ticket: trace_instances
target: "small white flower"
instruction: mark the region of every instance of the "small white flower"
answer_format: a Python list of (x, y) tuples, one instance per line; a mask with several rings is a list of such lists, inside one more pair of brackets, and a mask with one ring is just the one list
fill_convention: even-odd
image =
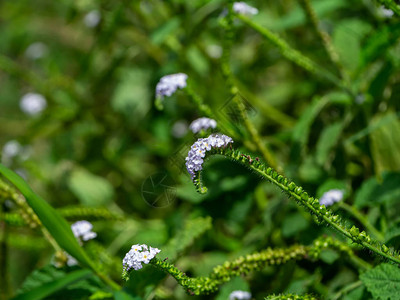
[(21, 98), (20, 105), (21, 110), (28, 115), (34, 116), (40, 114), (47, 106), (47, 102), (43, 95), (35, 93), (27, 93)]
[(71, 230), (72, 230), (75, 237), (79, 240), (87, 241), (96, 237), (97, 235), (96, 233), (91, 231), (93, 227), (93, 226), (90, 222), (83, 220), (82, 221), (78, 221), (71, 225)]
[(205, 131), (210, 128), (216, 128), (217, 124), (218, 123), (214, 120), (209, 118), (203, 117), (204, 118), (199, 118), (195, 120), (191, 123), (189, 127), (192, 131), (193, 133), (197, 133), (203, 130)]
[(78, 261), (73, 257), (66, 253), (67, 257), (67, 263), (66, 261), (67, 266), (71, 267), (74, 266), (78, 265)]
[(204, 161), (203, 159), (207, 151), (211, 150), (211, 148), (218, 148), (225, 147), (229, 144), (233, 142), (232, 138), (222, 134), (214, 134), (206, 138), (201, 138), (196, 141), (192, 146), (188, 153), (188, 155), (185, 160), (186, 160), (186, 167), (188, 172), (191, 176), (193, 181), (196, 172), (202, 170), (202, 165)]
[(177, 73), (175, 74), (167, 75), (161, 78), (156, 87), (156, 96), (162, 99), (165, 96), (170, 96), (179, 88), (181, 89), (187, 86), (186, 81), (188, 77), (186, 74), (182, 73)]
[(186, 134), (188, 130), (188, 125), (186, 121), (180, 120), (173, 124), (171, 131), (172, 135), (176, 138), (181, 138), (186, 135)]
[(380, 9), (381, 14), (385, 17), (387, 18), (391, 18), (394, 14), (394, 12), (390, 9), (386, 8), (383, 6), (381, 6)]
[(89, 12), (84, 16), (84, 23), (88, 28), (92, 28), (96, 27), (99, 23), (101, 19), (101, 15), (99, 11), (97, 10), (93, 10)]
[(233, 11), (238, 14), (247, 15), (254, 15), (258, 14), (258, 9), (253, 7), (249, 5), (244, 2), (235, 2), (233, 5)]
[(319, 200), (319, 201), (321, 205), (325, 205), (327, 207), (333, 205), (333, 204), (342, 200), (344, 195), (344, 191), (342, 190), (337, 189), (333, 189), (324, 193), (322, 196)]
[(32, 60), (36, 60), (41, 58), (48, 54), (48, 48), (44, 43), (40, 42), (35, 42), (28, 46), (28, 47), (25, 51), (25, 56), (30, 59)]
[(211, 58), (217, 59), (221, 57), (223, 52), (223, 51), (222, 47), (218, 45), (213, 44), (208, 46), (207, 45), (206, 51)]
[(246, 291), (242, 291), (238, 290), (237, 291), (233, 291), (229, 296), (229, 300), (247, 300), (251, 299), (252, 294)]
[(139, 245), (138, 244), (132, 246), (130, 251), (126, 254), (122, 262), (123, 264), (123, 272), (125, 273), (132, 269), (137, 270), (138, 270), (142, 268), (142, 263), (148, 264), (155, 256), (157, 254), (161, 251), (157, 248), (149, 247), (149, 246), (145, 244)]
[(8, 159), (16, 157), (22, 150), (22, 146), (21, 145), (18, 141), (14, 140), (10, 140), (3, 146), (2, 153), (3, 159)]

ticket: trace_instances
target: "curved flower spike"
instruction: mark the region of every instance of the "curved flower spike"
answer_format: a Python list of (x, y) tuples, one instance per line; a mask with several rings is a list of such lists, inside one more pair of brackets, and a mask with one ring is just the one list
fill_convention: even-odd
[(181, 89), (186, 87), (187, 83), (186, 82), (188, 75), (183, 73), (175, 73), (177, 74), (173, 74), (167, 75), (161, 78), (156, 87), (156, 100), (155, 104), (157, 108), (161, 110), (163, 107), (162, 101), (164, 97), (165, 96), (169, 96), (168, 97), (175, 93), (175, 91), (179, 88)]
[[(194, 183), (198, 183), (199, 179), (195, 179), (197, 173), (202, 170), (202, 166), (207, 151), (214, 149), (221, 148), (225, 148), (228, 144), (233, 143), (232, 138), (222, 134), (213, 134), (206, 138), (201, 138), (196, 141), (191, 147), (186, 158), (186, 167)], [(206, 193), (206, 189), (201, 189), (201, 193)]]
[(123, 260), (123, 272), (122, 276), (125, 280), (129, 280), (128, 273), (131, 269), (138, 270), (142, 268), (142, 263), (148, 264), (161, 250), (160, 249), (151, 247), (145, 244), (140, 245), (136, 244), (131, 247), (130, 251), (126, 254)]

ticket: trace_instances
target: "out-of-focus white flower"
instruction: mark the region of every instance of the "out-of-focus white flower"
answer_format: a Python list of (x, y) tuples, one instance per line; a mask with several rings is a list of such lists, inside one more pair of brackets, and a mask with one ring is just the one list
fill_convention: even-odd
[(221, 57), (223, 52), (223, 51), (222, 47), (218, 45), (212, 44), (213, 45), (209, 45), (206, 47), (206, 51), (211, 58), (217, 59)]
[(40, 114), (47, 106), (47, 102), (44, 96), (40, 94), (36, 93), (27, 93), (21, 98), (20, 105), (21, 110), (28, 115), (34, 116)]
[(233, 5), (233, 11), (238, 14), (247, 15), (254, 15), (258, 14), (258, 9), (253, 7), (249, 5), (244, 2), (235, 2)]
[(28, 47), (25, 51), (25, 56), (30, 59), (33, 60), (39, 59), (45, 56), (48, 52), (48, 48), (44, 43), (40, 42), (35, 42), (28, 46)]
[(150, 246), (144, 244), (140, 245), (137, 244), (132, 246), (130, 250), (125, 256), (123, 260), (123, 272), (125, 273), (132, 269), (137, 270), (141, 269), (143, 267), (142, 263), (148, 264), (150, 261), (152, 259), (160, 252), (162, 251), (157, 248), (149, 247)]
[(188, 125), (186, 121), (180, 120), (176, 122), (175, 122), (172, 127), (171, 131), (172, 135), (176, 138), (180, 138), (184, 136), (187, 133), (188, 129)]
[(252, 295), (251, 294), (251, 293), (246, 291), (242, 291), (238, 290), (239, 291), (233, 291), (229, 296), (229, 300), (250, 300)]
[(319, 201), (321, 205), (325, 205), (327, 207), (333, 205), (333, 204), (342, 200), (344, 195), (344, 191), (342, 190), (337, 189), (333, 189), (324, 193), (322, 196), (319, 200)]
[(233, 142), (232, 138), (222, 134), (213, 134), (206, 138), (201, 138), (196, 141), (191, 147), (186, 158), (186, 166), (187, 170), (191, 176), (192, 180), (194, 179), (196, 173), (202, 169), (202, 165), (204, 161), (203, 159), (207, 151), (211, 150), (211, 148), (218, 148), (225, 147), (229, 144)]
[(83, 221), (78, 221), (71, 225), (71, 229), (75, 237), (80, 241), (87, 241), (96, 237), (98, 235), (94, 232), (92, 232), (93, 225), (89, 222), (85, 220), (81, 220)]
[(10, 140), (3, 146), (2, 153), (3, 159), (10, 158), (12, 158), (16, 156), (22, 151), (22, 147), (20, 143), (18, 141), (14, 140)]
[(206, 130), (210, 128), (216, 128), (217, 124), (218, 123), (214, 120), (209, 118), (203, 117), (204, 118), (199, 118), (193, 121), (190, 125), (190, 129), (191, 129), (193, 133), (197, 133), (201, 131), (202, 130)]
[(394, 12), (390, 9), (386, 8), (383, 6), (381, 6), (380, 9), (381, 14), (385, 17), (387, 18), (391, 18), (394, 14)]
[(67, 266), (71, 267), (74, 266), (78, 265), (78, 261), (73, 257), (66, 253), (67, 257), (67, 263), (66, 261)]
[(97, 10), (93, 10), (89, 12), (84, 16), (84, 24), (89, 28), (93, 28), (97, 26), (101, 20), (101, 13)]
[(156, 96), (162, 99), (165, 96), (170, 96), (179, 88), (181, 89), (187, 86), (186, 81), (188, 77), (186, 74), (182, 73), (177, 73), (175, 74), (167, 75), (161, 78), (156, 87)]

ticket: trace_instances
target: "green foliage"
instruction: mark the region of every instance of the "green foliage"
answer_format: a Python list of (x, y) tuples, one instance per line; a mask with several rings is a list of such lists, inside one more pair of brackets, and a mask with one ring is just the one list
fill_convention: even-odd
[(398, 267), (390, 264), (385, 263), (379, 265), (372, 269), (360, 275), (361, 280), (367, 288), (369, 292), (373, 295), (374, 299), (380, 299), (384, 300), (389, 299), (393, 300), (400, 299), (399, 292), (400, 292), (400, 288), (399, 284), (400, 280), (400, 271)]
[[(232, 291), (239, 289), (251, 292), (254, 299), (265, 298), (369, 299), (376, 294), (374, 275), (394, 279), (399, 257), (399, 129), (400, 9), (395, 0), (361, 1), (328, 0), (270, 1), (245, 1), (259, 10), (257, 15), (242, 15), (232, 10), (233, 0), (109, 1), (38, 1), (33, 4), (23, 1), (0, 1), (1, 22), (0, 31), (0, 163), (23, 177), (24, 181), (3, 167), (0, 182), (0, 299), (19, 297), (57, 299), (142, 299), (186, 300), (197, 294), (199, 299), (227, 299)], [(194, 188), (185, 168), (185, 157), (196, 138), (208, 136), (211, 130), (194, 135), (187, 126), (199, 117), (211, 117), (218, 123), (214, 131), (233, 137), (232, 149), (208, 153)], [(156, 259), (139, 271), (131, 271), (127, 282), (121, 279), (121, 261), (131, 245), (145, 243), (162, 250)], [(187, 86), (162, 99), (154, 91), (161, 76), (179, 72), (188, 74)], [(21, 110), (20, 99), (28, 93), (40, 93), (48, 104), (41, 113), (30, 115)], [(71, 222), (90, 220), (97, 235), (94, 240), (78, 242), (70, 230)], [(332, 189), (344, 191), (343, 199), (330, 207), (321, 206), (317, 198)], [(73, 267), (66, 265), (67, 252), (80, 261)], [(165, 182), (153, 181), (162, 174), (168, 176)], [(396, 264), (374, 267), (382, 261)], [(150, 198), (147, 188), (156, 185)], [(388, 291), (386, 298), (398, 299)], [(61, 268), (49, 267), (53, 262)]]

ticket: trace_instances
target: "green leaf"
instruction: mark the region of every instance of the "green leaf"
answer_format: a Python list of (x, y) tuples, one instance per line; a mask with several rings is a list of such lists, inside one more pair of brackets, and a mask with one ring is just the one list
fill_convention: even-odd
[(381, 123), (381, 121), (390, 118), (390, 122), (386, 122), (382, 125), (378, 127), (370, 133), (371, 148), (376, 174), (379, 175), (384, 171), (400, 171), (400, 152), (397, 150), (400, 149), (400, 123), (397, 116), (394, 112), (389, 112), (376, 116), (371, 122), (371, 124)]
[(355, 203), (354, 203), (357, 208), (361, 208), (367, 206), (373, 206), (387, 202), (400, 197), (400, 188), (399, 184), (400, 180), (400, 173), (389, 172), (387, 173), (383, 173), (382, 182), (378, 182), (377, 178), (372, 178), (364, 182), (360, 189), (357, 192), (355, 198)]
[(82, 204), (86, 206), (102, 206), (107, 204), (111, 201), (114, 196), (114, 190), (112, 185), (105, 179), (99, 176), (93, 174), (82, 168), (75, 168), (70, 175), (68, 182), (69, 187)]
[(94, 269), (90, 260), (82, 248), (73, 234), (70, 226), (61, 215), (42, 198), (34, 193), (24, 180), (18, 175), (1, 164), (0, 165), (0, 173), (7, 179), (16, 186), (26, 199), (28, 204), (38, 216), (43, 225), (49, 232), (58, 244), (71, 255), (77, 259), (82, 265)]
[(400, 300), (400, 269), (396, 266), (389, 264), (385, 263), (379, 265), (375, 268), (371, 269), (360, 275), (361, 280), (375, 299), (379, 299), (383, 300), (387, 299), (394, 300)]
[(333, 36), (333, 43), (339, 54), (341, 61), (345, 68), (351, 71), (355, 71), (359, 67), (360, 63), (361, 43), (362, 38), (371, 30), (371, 25), (365, 22), (358, 19), (349, 19), (341, 22), (335, 29)]
[(334, 147), (338, 142), (341, 133), (343, 128), (343, 122), (336, 122), (338, 123), (331, 124), (325, 128), (322, 132), (317, 144), (316, 153), (316, 160), (318, 164), (323, 165), (328, 161), (329, 155)]
[(87, 277), (93, 273), (89, 270), (86, 269), (82, 270), (78, 270), (70, 273), (61, 278), (55, 280), (44, 284), (35, 289), (30, 291), (23, 294), (17, 295), (13, 300), (34, 300), (38, 299), (39, 300), (44, 298), (63, 288), (72, 283)]

